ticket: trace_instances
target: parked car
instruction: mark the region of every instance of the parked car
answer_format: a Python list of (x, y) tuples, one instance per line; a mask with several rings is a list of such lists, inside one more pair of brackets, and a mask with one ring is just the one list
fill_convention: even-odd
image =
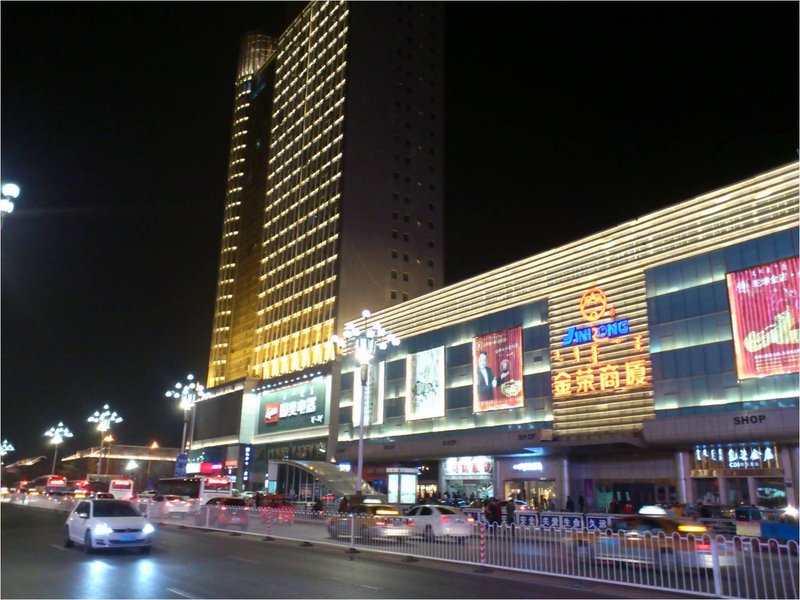
[(85, 499), (80, 501), (70, 513), (64, 527), (64, 546), (70, 548), (77, 542), (82, 544), (86, 553), (91, 553), (98, 549), (123, 548), (139, 548), (144, 554), (151, 551), (155, 529), (130, 502), (116, 499)]
[(475, 520), (473, 516), (464, 514), (460, 509), (444, 505), (421, 505), (411, 508), (406, 514), (414, 519), (415, 534), (420, 535), (428, 541), (433, 541), (437, 538), (455, 538), (461, 543), (468, 537), (474, 533)]
[(350, 515), (341, 514), (331, 517), (326, 524), (329, 536), (334, 539), (341, 537), (351, 538), (351, 534), (365, 543), (374, 539), (394, 539), (399, 542), (403, 542), (413, 535), (415, 530), (415, 524), (413, 519), (404, 515), (398, 507), (382, 504), (357, 504), (350, 507)]
[(249, 522), (249, 511), (247, 506), (245, 500), (240, 497), (216, 497), (209, 499), (207, 503), (201, 506), (195, 517), (195, 525), (219, 528), (237, 527), (244, 531), (248, 528)]
[(157, 495), (153, 496), (150, 502), (150, 511), (154, 514), (165, 516), (173, 515), (182, 517), (192, 511), (193, 503), (191, 500), (183, 498), (177, 495)]
[[(643, 507), (638, 515), (629, 515), (613, 518), (608, 531), (575, 531), (566, 533), (566, 540), (575, 546), (577, 557), (589, 560), (651, 565), (669, 569), (696, 568), (712, 568), (712, 541), (707, 527), (698, 522), (687, 519), (679, 519), (670, 511), (653, 507)], [(724, 567), (735, 566), (738, 560), (732, 542), (723, 542), (718, 545), (719, 566)]]

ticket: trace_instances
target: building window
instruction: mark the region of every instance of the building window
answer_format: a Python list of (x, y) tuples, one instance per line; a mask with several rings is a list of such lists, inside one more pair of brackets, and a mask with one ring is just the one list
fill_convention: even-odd
[(398, 251), (394, 250), (391, 250), (391, 256), (393, 259), (397, 259), (398, 257)]
[(408, 233), (403, 233), (403, 240), (406, 242), (408, 242), (410, 238)]
[(410, 200), (409, 196), (404, 196), (404, 203), (406, 204), (410, 204)]
[(391, 273), (391, 278), (393, 279), (397, 279), (398, 273), (396, 270), (392, 270)]
[(395, 211), (392, 214), (392, 218), (393, 220), (397, 220), (399, 217), (399, 213)]
[(398, 231), (396, 230), (392, 230), (391, 237), (392, 235), (392, 239), (398, 239)]
[(408, 282), (409, 280), (409, 274), (406, 272), (404, 272), (403, 275), (403, 281)]
[(393, 299), (397, 299), (397, 293), (395, 290), (391, 290), (390, 293), (390, 298)]
[(427, 280), (429, 288), (430, 287), (434, 287), (434, 280), (431, 278), (430, 278)]
[(408, 214), (405, 214), (403, 220), (406, 223), (408, 223), (410, 218)]
[(409, 255), (408, 253), (404, 253), (403, 256), (403, 261), (405, 262), (409, 262)]
[(409, 294), (404, 292), (402, 295), (402, 299), (403, 301), (407, 301), (409, 298)]
[(433, 259), (429, 259), (428, 262), (428, 266), (432, 268), (433, 266), (434, 268), (434, 261)]

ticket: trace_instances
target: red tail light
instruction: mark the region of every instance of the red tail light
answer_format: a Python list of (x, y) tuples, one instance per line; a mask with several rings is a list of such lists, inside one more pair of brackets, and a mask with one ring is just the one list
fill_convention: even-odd
[(441, 517), (440, 515), (440, 522), (443, 524), (448, 524), (450, 520), (450, 517), (446, 515), (442, 515)]
[(711, 544), (709, 543), (696, 543), (694, 548), (698, 551), (705, 552), (710, 552), (711, 550)]
[(472, 516), (468, 516), (470, 517), (467, 517), (467, 521), (469, 524), (473, 524), (475, 521), (475, 520)]
[(410, 527), (414, 527), (415, 525), (415, 523), (413, 519), (409, 519), (406, 524), (406, 525)]
[(375, 521), (375, 525), (379, 526), (383, 526), (386, 525), (386, 521), (381, 519), (382, 520), (377, 520)]
[(225, 506), (222, 506), (221, 509), (222, 511), (226, 511), (227, 510)]

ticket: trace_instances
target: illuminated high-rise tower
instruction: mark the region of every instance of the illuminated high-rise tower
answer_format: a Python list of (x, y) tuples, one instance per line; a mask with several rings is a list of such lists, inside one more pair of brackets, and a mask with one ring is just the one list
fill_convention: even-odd
[(323, 364), (335, 358), (329, 338), (365, 307), (378, 310), (439, 288), (443, 282), (443, 17), (441, 4), (424, 2), (363, 3), (313, 2), (306, 7), (276, 42), (256, 33), (244, 39), (238, 72), (220, 266), (208, 379), (209, 387), (248, 376), (266, 379)]

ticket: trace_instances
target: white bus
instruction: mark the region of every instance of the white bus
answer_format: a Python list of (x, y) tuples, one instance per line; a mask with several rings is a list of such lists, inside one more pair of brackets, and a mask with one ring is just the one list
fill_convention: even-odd
[(221, 496), (233, 496), (231, 480), (225, 477), (202, 475), (194, 475), (185, 477), (163, 478), (158, 481), (156, 487), (158, 495), (178, 496), (187, 501), (191, 501), (195, 506), (190, 507), (192, 512), (199, 510), (199, 506), (205, 504), (210, 498)]

